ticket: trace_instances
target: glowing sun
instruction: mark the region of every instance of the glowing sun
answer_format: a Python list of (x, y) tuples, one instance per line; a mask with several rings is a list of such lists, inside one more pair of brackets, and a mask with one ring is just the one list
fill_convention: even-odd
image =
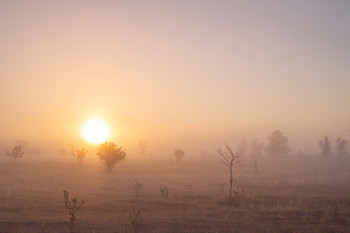
[(102, 121), (98, 119), (93, 119), (87, 122), (86, 122), (82, 129), (82, 136), (89, 142), (94, 144), (98, 144), (104, 142), (108, 139), (109, 135), (109, 130), (107, 125)]

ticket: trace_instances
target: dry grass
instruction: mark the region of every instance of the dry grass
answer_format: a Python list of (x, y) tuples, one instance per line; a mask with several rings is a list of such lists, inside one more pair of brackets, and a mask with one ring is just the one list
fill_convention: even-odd
[[(277, 160), (267, 159), (259, 161), (259, 173), (254, 173), (254, 165), (246, 159), (234, 173), (234, 186), (240, 193), (240, 207), (233, 207), (227, 204), (228, 187), (227, 171), (218, 162), (189, 162), (175, 165), (160, 161), (128, 161), (116, 167), (110, 175), (105, 174), (100, 164), (84, 164), (79, 168), (76, 163), (59, 162), (21, 161), (14, 165), (6, 162), (0, 164), (0, 233), (69, 232), (67, 213), (62, 198), (62, 189), (84, 197), (88, 202), (79, 211), (79, 217), (75, 225), (77, 232), (112, 233), (125, 231), (125, 216), (132, 210), (142, 210), (142, 226), (140, 232), (288, 232), (294, 233), (315, 232), (350, 232), (350, 164), (348, 160), (326, 160), (306, 158), (300, 161), (292, 158), (282, 158)], [(142, 191), (137, 199), (133, 194), (133, 179), (142, 180)], [(160, 198), (159, 185), (167, 185), (170, 194), (167, 199)]]

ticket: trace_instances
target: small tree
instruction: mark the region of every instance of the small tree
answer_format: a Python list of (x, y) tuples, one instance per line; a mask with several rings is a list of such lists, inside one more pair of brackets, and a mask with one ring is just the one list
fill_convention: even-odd
[(174, 152), (174, 156), (177, 162), (180, 162), (183, 157), (185, 156), (185, 152), (181, 149), (175, 149)]
[(347, 154), (347, 144), (350, 142), (340, 137), (336, 139), (337, 147), (337, 151), (338, 155), (339, 155), (343, 156)]
[[(245, 151), (244, 145), (240, 144), (237, 147), (235, 153), (226, 143), (225, 145), (225, 149), (218, 148), (217, 152), (220, 156), (219, 159), (220, 163), (229, 168), (230, 176), (230, 183), (229, 198), (229, 202), (233, 202), (237, 194), (237, 192), (233, 190), (233, 166), (237, 164), (239, 162)], [(233, 192), (235, 193), (235, 197), (231, 197)]]
[(281, 131), (277, 130), (275, 130), (268, 139), (268, 141), (266, 149), (267, 153), (271, 154), (272, 155), (278, 155), (287, 154), (290, 150), (290, 148), (288, 146), (288, 139)]
[(325, 157), (323, 158), (328, 158), (332, 152), (331, 149), (331, 142), (329, 138), (327, 137), (329, 136), (325, 136), (322, 140), (319, 140), (319, 143), (318, 143), (321, 148), (322, 152), (322, 155)]
[(126, 159), (126, 153), (123, 147), (119, 147), (115, 144), (111, 142), (106, 142), (97, 146), (97, 155), (102, 162), (106, 167), (107, 174), (111, 172), (114, 165)]
[(79, 165), (81, 166), (82, 164), (83, 159), (85, 158), (88, 151), (89, 150), (85, 150), (84, 148), (80, 149), (77, 149), (72, 151), (72, 155), (77, 159)]
[(22, 147), (21, 145), (18, 145), (14, 146), (11, 150), (11, 151), (7, 149), (5, 150), (4, 151), (7, 156), (15, 162), (16, 162), (16, 160), (23, 157), (24, 152), (22, 151)]
[(74, 223), (76, 220), (75, 213), (84, 205), (86, 201), (84, 200), (83, 200), (79, 202), (77, 196), (76, 196), (72, 198), (69, 197), (69, 192), (65, 190), (63, 190), (64, 197), (63, 198), (64, 203), (70, 217), (69, 227), (70, 229), (70, 233), (74, 233)]

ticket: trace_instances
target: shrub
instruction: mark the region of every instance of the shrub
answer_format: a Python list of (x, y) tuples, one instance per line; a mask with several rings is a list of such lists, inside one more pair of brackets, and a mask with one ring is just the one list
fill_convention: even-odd
[(79, 165), (81, 166), (83, 159), (85, 158), (88, 151), (89, 150), (85, 150), (84, 148), (80, 149), (77, 149), (72, 151), (72, 155), (77, 159)]
[(79, 202), (77, 196), (76, 196), (72, 198), (69, 197), (69, 192), (65, 190), (63, 190), (64, 196), (64, 203), (70, 217), (69, 227), (70, 231), (70, 233), (74, 233), (74, 223), (76, 220), (75, 213), (84, 205), (86, 201), (84, 200), (83, 200)]
[(16, 160), (23, 157), (24, 152), (22, 151), (22, 147), (21, 145), (17, 145), (13, 147), (11, 151), (7, 149), (8, 150), (4, 150), (5, 154), (11, 159), (15, 162), (16, 162)]
[(177, 162), (180, 162), (183, 157), (185, 156), (185, 152), (181, 149), (175, 149), (174, 152), (174, 156)]
[(106, 167), (107, 174), (108, 173), (110, 173), (115, 164), (119, 163), (121, 161), (125, 160), (126, 156), (126, 153), (123, 147), (119, 147), (115, 144), (111, 142), (106, 142), (97, 146), (97, 155), (102, 162)]
[(165, 199), (167, 199), (169, 194), (169, 190), (167, 186), (165, 185), (161, 185), (160, 187), (159, 185), (159, 190), (162, 198)]

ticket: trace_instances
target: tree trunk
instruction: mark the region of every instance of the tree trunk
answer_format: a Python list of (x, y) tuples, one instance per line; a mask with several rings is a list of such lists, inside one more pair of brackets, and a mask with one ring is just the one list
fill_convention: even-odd
[(232, 191), (233, 181), (232, 166), (230, 166), (230, 188), (229, 199), (232, 200)]

